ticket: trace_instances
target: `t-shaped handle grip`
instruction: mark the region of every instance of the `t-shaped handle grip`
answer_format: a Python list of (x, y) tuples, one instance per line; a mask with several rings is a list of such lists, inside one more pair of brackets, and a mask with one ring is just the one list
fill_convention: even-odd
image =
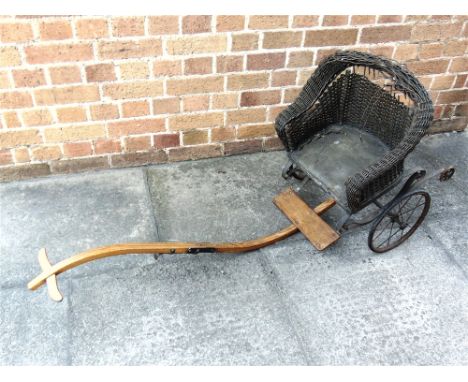
[[(49, 296), (53, 300), (59, 302), (63, 300), (63, 297), (61, 293), (58, 288), (56, 275), (52, 274), (51, 276), (47, 277), (46, 282)], [(38, 255), (38, 259), (41, 267), (44, 272), (49, 271), (52, 267), (47, 256), (46, 248), (41, 248)]]

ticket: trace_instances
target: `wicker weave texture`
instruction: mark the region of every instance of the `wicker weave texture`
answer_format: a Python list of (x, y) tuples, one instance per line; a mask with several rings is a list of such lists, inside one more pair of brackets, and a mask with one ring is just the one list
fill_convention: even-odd
[[(296, 100), (276, 118), (276, 132), (289, 152), (297, 150), (315, 134), (332, 123), (347, 123), (373, 134), (388, 146), (390, 151), (378, 161), (350, 178), (345, 182), (348, 206), (352, 212), (356, 212), (364, 207), (376, 196), (396, 182), (402, 174), (404, 159), (413, 150), (428, 128), (433, 116), (433, 107), (429, 95), (422, 85), (406, 68), (391, 60), (366, 53), (351, 51), (342, 51), (324, 59), (304, 87)], [(392, 83), (392, 88), (410, 99), (413, 103), (410, 107), (401, 102), (390, 93), (368, 79), (366, 75), (354, 73), (347, 68), (365, 67), (368, 74), (372, 69), (380, 72)]]

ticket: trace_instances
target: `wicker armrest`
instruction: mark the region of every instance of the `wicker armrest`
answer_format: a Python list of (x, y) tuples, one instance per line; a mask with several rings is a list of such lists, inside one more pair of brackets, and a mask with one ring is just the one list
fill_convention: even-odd
[(321, 93), (334, 78), (349, 65), (345, 63), (338, 63), (335, 65), (326, 65), (327, 60), (332, 61), (330, 57), (322, 62), (306, 83), (298, 96), (291, 104), (278, 115), (275, 121), (275, 126), (278, 136), (281, 140), (288, 151), (292, 151), (297, 147), (290, 138), (290, 134), (288, 132), (288, 125), (295, 119), (299, 117), (314, 105)]
[(415, 115), (412, 126), (407, 133), (402, 141), (392, 150), (383, 156), (380, 160), (364, 169), (360, 173), (356, 174), (348, 179), (345, 184), (347, 192), (348, 205), (352, 211), (356, 211), (362, 208), (366, 205), (374, 198), (393, 185), (403, 173), (404, 161), (407, 156), (416, 146), (424, 135), (432, 120), (433, 116), (432, 102), (420, 104)]

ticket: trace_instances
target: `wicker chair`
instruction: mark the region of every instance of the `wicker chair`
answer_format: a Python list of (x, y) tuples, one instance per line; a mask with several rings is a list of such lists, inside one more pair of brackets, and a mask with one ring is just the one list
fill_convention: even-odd
[[(432, 119), (433, 107), (428, 93), (417, 79), (403, 66), (386, 58), (355, 51), (342, 51), (323, 59), (294, 102), (276, 118), (276, 131), (287, 150), (295, 171), (300, 171), (306, 176), (317, 179), (340, 199), (344, 199), (342, 204), (352, 213), (359, 211), (399, 182), (402, 175), (405, 158), (415, 147), (427, 130)], [(340, 151), (340, 142), (344, 143)]]

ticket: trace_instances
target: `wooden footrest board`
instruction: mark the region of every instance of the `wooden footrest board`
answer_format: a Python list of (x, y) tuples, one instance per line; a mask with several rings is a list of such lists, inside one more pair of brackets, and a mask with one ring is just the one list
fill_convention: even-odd
[(323, 250), (337, 241), (340, 237), (338, 233), (331, 227), (311, 208), (302, 200), (292, 188), (288, 188), (273, 199), (275, 204), (307, 238), (318, 250)]

